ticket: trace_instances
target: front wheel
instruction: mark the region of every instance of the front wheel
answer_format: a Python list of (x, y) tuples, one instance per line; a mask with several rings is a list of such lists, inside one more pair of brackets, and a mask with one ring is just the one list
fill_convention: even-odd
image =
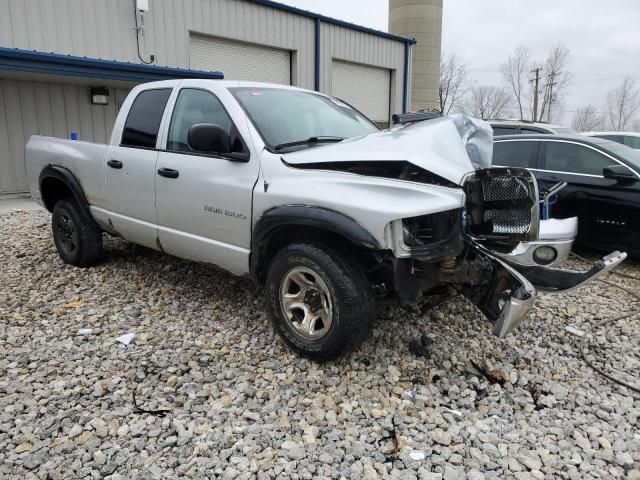
[(71, 200), (63, 199), (56, 203), (52, 213), (52, 231), (55, 245), (59, 255), (64, 263), (80, 267), (88, 267), (97, 263), (100, 257), (102, 245), (102, 234), (97, 225), (83, 213), (76, 203)]
[(316, 361), (324, 361), (336, 358), (359, 344), (369, 332), (373, 323), (375, 312), (373, 295), (366, 277), (353, 259), (326, 246), (313, 244), (292, 244), (282, 249), (271, 263), (267, 278), (267, 297), (269, 313), (276, 330), (295, 351)]

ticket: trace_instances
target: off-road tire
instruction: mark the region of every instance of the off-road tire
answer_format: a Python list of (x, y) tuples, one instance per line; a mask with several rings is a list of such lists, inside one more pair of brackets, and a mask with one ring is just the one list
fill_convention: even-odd
[(62, 199), (55, 204), (52, 215), (52, 231), (55, 245), (59, 255), (64, 263), (83, 268), (95, 265), (100, 260), (102, 245), (102, 232), (92, 219), (71, 199)]
[[(274, 257), (270, 265), (266, 281), (266, 294), (267, 308), (275, 329), (290, 347), (301, 355), (319, 362), (332, 360), (346, 353), (357, 346), (368, 336), (375, 318), (375, 302), (373, 293), (362, 269), (352, 256), (322, 244), (299, 243), (286, 246)], [(332, 309), (332, 321), (328, 331), (322, 338), (311, 340), (302, 337), (291, 325), (285, 314), (280, 300), (281, 286), (288, 272), (295, 267), (305, 267), (311, 270), (323, 280), (330, 293)]]

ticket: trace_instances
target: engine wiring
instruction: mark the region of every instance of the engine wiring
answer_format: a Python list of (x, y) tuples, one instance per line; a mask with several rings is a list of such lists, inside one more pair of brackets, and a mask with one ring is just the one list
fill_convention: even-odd
[[(580, 346), (580, 350), (581, 356), (585, 363), (593, 370), (609, 380), (617, 384), (627, 388), (633, 392), (640, 393), (640, 388), (612, 375), (589, 359), (587, 355), (589, 348), (588, 337), (586, 334), (581, 337)], [(605, 319), (597, 323), (590, 328), (592, 334), (593, 329), (617, 322), (621, 320), (628, 319), (635, 316), (640, 315), (640, 310), (636, 309), (634, 311), (614, 317)], [(596, 279), (600, 282), (623, 291), (638, 302), (640, 302), (640, 295), (626, 288), (609, 281), (601, 279)], [(612, 274), (631, 279), (640, 280), (640, 278), (612, 270)], [(572, 252), (571, 255), (583, 261), (588, 262), (588, 260)], [(625, 372), (628, 376), (634, 376)]]

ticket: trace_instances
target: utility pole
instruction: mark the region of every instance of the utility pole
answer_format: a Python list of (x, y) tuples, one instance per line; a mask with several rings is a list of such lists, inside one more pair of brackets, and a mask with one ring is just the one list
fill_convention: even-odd
[(554, 103), (553, 92), (553, 88), (556, 84), (555, 79), (555, 72), (551, 72), (549, 76), (548, 82), (547, 85), (549, 94), (548, 103), (547, 122), (550, 123), (551, 121), (551, 108), (553, 101)]
[(535, 78), (531, 81), (534, 82), (533, 108), (532, 121), (537, 122), (538, 106), (539, 85), (540, 77), (540, 73), (543, 69), (541, 67), (537, 67), (531, 72), (535, 74)]

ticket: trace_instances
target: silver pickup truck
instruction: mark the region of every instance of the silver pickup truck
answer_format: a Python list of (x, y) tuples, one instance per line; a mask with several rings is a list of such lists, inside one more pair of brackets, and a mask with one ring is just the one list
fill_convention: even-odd
[(538, 290), (560, 291), (574, 288), (616, 266), (627, 255), (615, 251), (584, 273), (516, 263), (508, 255), (510, 248), (536, 239), (538, 230), (538, 193), (535, 179), (526, 169), (490, 168), (492, 139), (489, 127), (466, 117), (407, 122), (384, 131), (347, 103), (324, 94), (291, 87), (232, 81), (184, 80), (143, 84), (133, 89), (120, 109), (109, 145), (33, 136), (26, 146), (28, 176), (33, 197), (52, 212), (53, 239), (63, 262), (84, 268), (99, 262), (103, 232), (176, 256), (214, 264), (236, 275), (246, 275), (262, 286), (275, 328), (293, 349), (318, 361), (334, 358), (354, 347), (368, 334), (375, 316), (375, 302), (393, 300), (405, 305), (434, 302), (453, 295), (465, 295), (494, 323), (493, 332), (500, 337), (510, 332), (532, 307)]

